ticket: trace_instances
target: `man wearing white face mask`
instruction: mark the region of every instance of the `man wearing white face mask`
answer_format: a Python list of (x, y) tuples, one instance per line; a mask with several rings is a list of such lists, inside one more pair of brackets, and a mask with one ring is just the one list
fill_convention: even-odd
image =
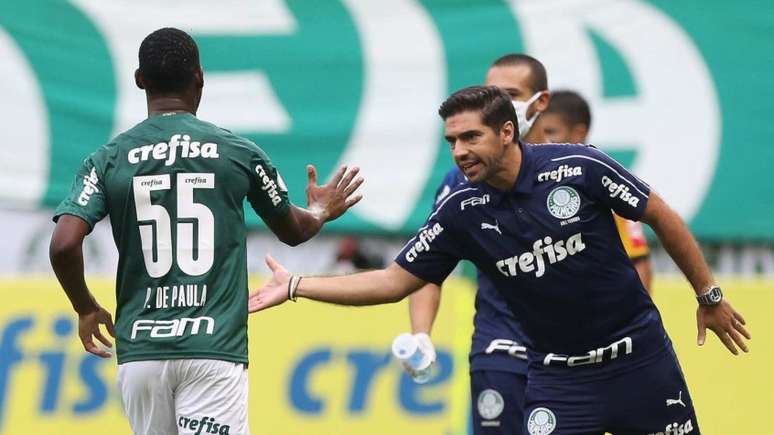
[(499, 87), (504, 90), (511, 96), (518, 120), (519, 138), (525, 142), (534, 143), (542, 143), (546, 142), (545, 138), (541, 129), (533, 129), (532, 127), (537, 119), (549, 106), (550, 98), (545, 67), (536, 59), (530, 56), (522, 54), (508, 54), (496, 60), (488, 71), (485, 84)]
[[(474, 331), (469, 359), (470, 366), (473, 427), (475, 435), (493, 435), (521, 433), (527, 364), (522, 330), (503, 298), (483, 274), (478, 273), (478, 286), (475, 305)], [(510, 95), (517, 114), (520, 139), (526, 142), (542, 143), (546, 140), (541, 128), (531, 128), (541, 112), (547, 109), (550, 99), (545, 68), (536, 58), (522, 54), (508, 54), (497, 59), (490, 67), (486, 76), (485, 84), (499, 87)], [(436, 354), (429, 336), (440, 302), (440, 286), (429, 284), (410, 296), (410, 315), (413, 333), (418, 335), (420, 345), (427, 353)], [(448, 193), (466, 178), (456, 165), (446, 176), (436, 192), (435, 206), (439, 205)], [(499, 225), (495, 222), (480, 230), (499, 232)]]

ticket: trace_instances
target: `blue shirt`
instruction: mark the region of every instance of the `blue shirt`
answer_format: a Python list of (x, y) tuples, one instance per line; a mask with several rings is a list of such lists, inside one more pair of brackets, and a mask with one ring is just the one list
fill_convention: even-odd
[(529, 356), (530, 375), (565, 373), (570, 369), (578, 376), (606, 374), (646, 360), (666, 349), (669, 344), (658, 312), (645, 290), (620, 241), (611, 210), (628, 219), (640, 220), (648, 203), (649, 187), (604, 153), (592, 147), (568, 144), (520, 145), (523, 154), (518, 177), (510, 192), (499, 191), (485, 183), (473, 184), (466, 182), (458, 185), (443, 199), (414, 238), (408, 242), (396, 259), (403, 268), (423, 280), (439, 284), (448, 276), (461, 258), (469, 260), (490, 280), (522, 327)]
[[(524, 344), (523, 333), (520, 326), (502, 295), (497, 291), (491, 281), (481, 271), (477, 270), (477, 281), (478, 287), (475, 299), (474, 329), (469, 359), (471, 371), (486, 370), (495, 370), (522, 374), (526, 374), (527, 368), (526, 351)], [(448, 196), (455, 187), (468, 181), (456, 165), (447, 173), (437, 191), (435, 200), (434, 209)]]

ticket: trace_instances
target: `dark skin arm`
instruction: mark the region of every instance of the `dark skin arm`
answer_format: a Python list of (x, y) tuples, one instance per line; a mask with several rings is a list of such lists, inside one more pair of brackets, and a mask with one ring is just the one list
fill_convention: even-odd
[(325, 223), (341, 216), (344, 212), (362, 199), (362, 194), (353, 194), (363, 182), (362, 176), (355, 178), (360, 168), (354, 167), (349, 170), (344, 165), (338, 170), (326, 185), (317, 186), (317, 174), (314, 166), (308, 164), (307, 171), (309, 181), (306, 189), (308, 208), (306, 209), (291, 205), (289, 214), (281, 218), (264, 220), (268, 227), (281, 241), (291, 246), (295, 246), (308, 240), (317, 234)]
[(99, 348), (94, 341), (94, 337), (108, 347), (112, 347), (111, 341), (102, 334), (99, 325), (104, 325), (111, 336), (115, 336), (114, 327), (111, 314), (99, 305), (87, 287), (84, 276), (84, 267), (82, 246), (85, 237), (90, 231), (88, 223), (79, 217), (68, 215), (62, 215), (58, 220), (51, 240), (49, 253), (52, 266), (57, 277), (79, 318), (78, 327), (79, 336), (86, 351), (104, 358), (109, 358), (111, 354)]
[[(714, 279), (696, 241), (683, 221), (676, 212), (669, 207), (657, 193), (651, 192), (642, 221), (651, 226), (665, 249), (689, 281), (697, 295), (702, 293), (715, 283)], [(713, 306), (700, 305), (697, 309), (698, 344), (703, 346), (706, 336), (706, 329), (712, 330), (734, 356), (738, 354), (737, 347), (748, 353), (748, 348), (742, 336), (749, 340), (751, 336), (745, 327), (746, 321), (731, 305), (728, 300), (723, 299), (720, 304)]]

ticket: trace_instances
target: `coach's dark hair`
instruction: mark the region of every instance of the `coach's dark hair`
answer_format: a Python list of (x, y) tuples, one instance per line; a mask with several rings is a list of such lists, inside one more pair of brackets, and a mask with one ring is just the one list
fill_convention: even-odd
[(482, 123), (498, 132), (507, 121), (511, 121), (518, 132), (518, 126), (517, 117), (510, 97), (506, 92), (495, 86), (474, 86), (458, 90), (444, 101), (441, 105), (438, 112), (444, 121), (451, 116), (467, 111), (481, 111)]
[(505, 55), (494, 61), (491, 67), (526, 65), (530, 69), (531, 75), (531, 89), (533, 93), (540, 91), (547, 90), (548, 88), (547, 74), (544, 65), (534, 57), (524, 54), (519, 54), (515, 53)]
[(573, 91), (567, 90), (562, 90), (551, 93), (551, 99), (547, 108), (544, 113), (553, 113), (559, 115), (570, 127), (578, 124), (582, 124), (590, 128), (591, 124), (591, 114), (589, 106), (586, 100), (579, 94)]
[(198, 47), (192, 37), (185, 32), (175, 28), (162, 28), (151, 33), (142, 41), (139, 51), (139, 69), (142, 74), (146, 90), (159, 93), (180, 92), (190, 85), (196, 71), (200, 68)]

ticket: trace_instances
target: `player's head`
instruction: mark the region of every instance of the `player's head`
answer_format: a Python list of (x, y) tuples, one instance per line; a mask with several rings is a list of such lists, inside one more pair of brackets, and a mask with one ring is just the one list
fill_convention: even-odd
[(445, 123), (445, 138), (449, 142), (454, 160), (468, 179), (473, 182), (479, 182), (487, 179), (501, 170), (503, 158), (508, 151), (513, 149), (518, 123), (515, 111), (509, 96), (504, 90), (494, 86), (476, 86), (462, 89), (451, 95), (439, 108), (439, 114)]
[(538, 115), (545, 110), (548, 105), (550, 98), (548, 87), (546, 70), (542, 63), (533, 57), (523, 54), (507, 54), (494, 61), (487, 73), (485, 85), (499, 87), (506, 91), (514, 102), (519, 122), (519, 137), (531, 142), (544, 142), (538, 131), (531, 132), (531, 128)]
[(549, 106), (543, 114), (536, 128), (541, 128), (547, 141), (553, 143), (586, 143), (591, 124), (591, 115), (588, 103), (582, 96), (575, 92), (566, 90), (553, 92)]
[(139, 67), (135, 73), (135, 79), (138, 87), (145, 90), (149, 99), (156, 97), (176, 97), (187, 101), (194, 106), (194, 113), (200, 101), (203, 84), (203, 74), (199, 60), (199, 53), (197, 45), (190, 35), (181, 30), (173, 28), (162, 28), (151, 33), (142, 41), (139, 51)]

